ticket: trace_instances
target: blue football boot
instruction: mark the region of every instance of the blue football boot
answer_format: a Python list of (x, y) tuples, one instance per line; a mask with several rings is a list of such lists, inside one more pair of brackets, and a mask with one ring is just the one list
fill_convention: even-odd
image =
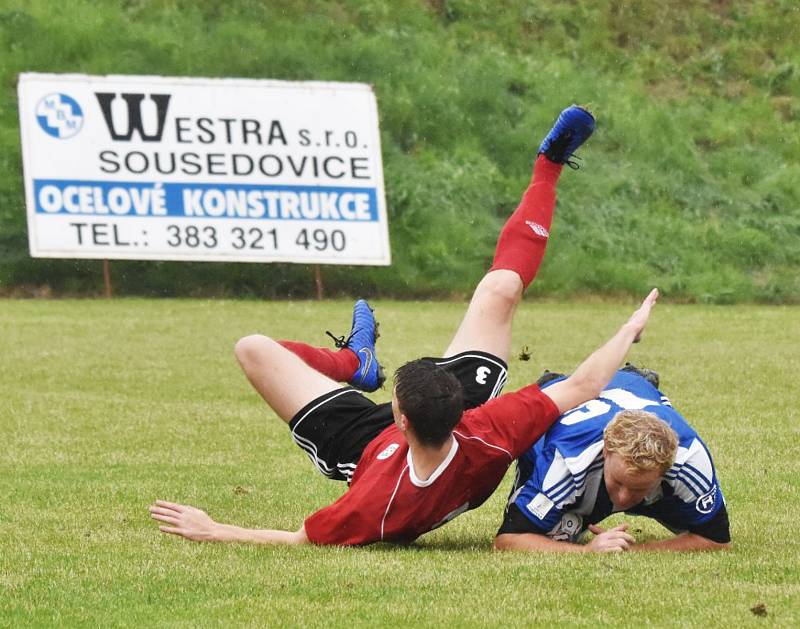
[(561, 164), (566, 164), (575, 169), (579, 168), (577, 162), (570, 160), (574, 153), (593, 133), (595, 126), (595, 119), (587, 109), (576, 105), (572, 105), (561, 112), (553, 127), (540, 146), (538, 153), (543, 154), (551, 161)]
[(621, 371), (630, 372), (637, 374), (644, 378), (658, 390), (660, 382), (659, 374), (654, 370), (646, 368), (640, 368), (627, 361)]
[(379, 336), (377, 323), (373, 311), (365, 300), (359, 299), (354, 305), (351, 331), (348, 337), (336, 337), (329, 332), (325, 332), (334, 339), (336, 348), (347, 348), (355, 353), (359, 361), (359, 367), (349, 384), (362, 391), (372, 392), (382, 386), (385, 380), (384, 371), (377, 358), (375, 348), (376, 341)]

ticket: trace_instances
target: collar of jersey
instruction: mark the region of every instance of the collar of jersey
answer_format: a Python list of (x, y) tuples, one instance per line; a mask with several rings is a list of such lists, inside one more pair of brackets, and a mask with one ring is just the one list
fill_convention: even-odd
[(407, 460), (409, 471), (409, 476), (412, 484), (418, 487), (426, 487), (431, 485), (446, 469), (454, 457), (458, 449), (458, 440), (453, 436), (450, 451), (442, 462), (434, 471), (428, 479), (423, 481), (419, 479), (415, 472), (410, 448), (407, 453)]

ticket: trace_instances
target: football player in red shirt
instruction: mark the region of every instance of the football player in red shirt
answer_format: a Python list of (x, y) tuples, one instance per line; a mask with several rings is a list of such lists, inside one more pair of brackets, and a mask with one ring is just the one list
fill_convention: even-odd
[[(563, 166), (594, 129), (594, 117), (585, 109), (574, 106), (564, 110), (539, 149), (531, 185), (500, 234), (493, 265), (477, 287), (466, 314), (443, 358), (418, 359), (397, 370), (391, 404), (376, 405), (355, 389), (373, 390), (382, 383), (382, 373), (374, 353), (375, 322), (365, 301), (357, 301), (351, 334), (338, 353), (257, 335), (242, 338), (236, 345), (236, 355), (250, 382), (276, 414), (289, 424), (293, 438), (325, 476), (348, 481), (349, 489), (337, 501), (309, 516), (297, 531), (249, 529), (217, 522), (195, 507), (159, 500), (150, 507), (151, 517), (160, 522), (160, 531), (198, 541), (226, 541), (280, 544), (362, 545), (380, 541), (407, 543), (484, 502), (498, 486), (511, 463), (526, 450), (548, 429), (561, 413), (599, 395), (643, 329), (659, 293), (654, 289), (617, 333), (564, 380), (542, 392), (535, 384), (496, 398), (505, 381), (513, 315), (525, 289), (533, 279), (544, 254), (555, 204), (555, 188)], [(338, 381), (349, 382), (352, 386), (343, 388)]]

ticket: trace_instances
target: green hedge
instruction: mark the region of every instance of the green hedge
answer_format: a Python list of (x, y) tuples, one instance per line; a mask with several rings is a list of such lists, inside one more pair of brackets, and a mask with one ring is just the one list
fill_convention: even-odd
[[(374, 83), (379, 103), (393, 260), (390, 268), (324, 267), (323, 276), (330, 293), (408, 296), (467, 293), (491, 260), (496, 234), (526, 185), (536, 147), (562, 106), (575, 102), (591, 104), (598, 116), (598, 133), (583, 151), (583, 170), (564, 175), (549, 254), (531, 293), (565, 295), (588, 293), (637, 294), (656, 284), (672, 299), (724, 303), (742, 301), (800, 302), (800, 12), (794, 0), (774, 0), (755, 3), (694, 0), (664, 3), (626, 3), (611, 0), (405, 1), (145, 1), (103, 2), (67, 0), (55, 11), (51, 2), (6, 0), (0, 9), (0, 284), (5, 293), (45, 286), (57, 293), (93, 293), (101, 284), (100, 262), (32, 260), (28, 257), (16, 101), (16, 78), (20, 71), (174, 75), (358, 81)], [(112, 266), (118, 294), (301, 296), (313, 293), (312, 272), (306, 266), (113, 262)]]

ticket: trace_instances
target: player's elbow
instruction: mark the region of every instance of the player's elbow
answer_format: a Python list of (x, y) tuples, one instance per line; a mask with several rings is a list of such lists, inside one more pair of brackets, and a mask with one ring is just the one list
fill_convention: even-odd
[(731, 542), (716, 542), (712, 540), (706, 540), (707, 544), (705, 550), (714, 551), (724, 551), (731, 550), (732, 546)]
[(494, 551), (502, 551), (513, 550), (515, 547), (514, 540), (515, 536), (508, 534), (501, 534), (495, 537), (493, 548)]
[(311, 542), (307, 535), (304, 525), (299, 530), (293, 533), (291, 544), (295, 545), (299, 545), (310, 544)]
[(729, 537), (727, 542), (719, 542), (697, 534), (689, 534), (689, 537), (693, 542), (691, 550), (702, 551), (719, 551), (730, 550), (732, 546)]

